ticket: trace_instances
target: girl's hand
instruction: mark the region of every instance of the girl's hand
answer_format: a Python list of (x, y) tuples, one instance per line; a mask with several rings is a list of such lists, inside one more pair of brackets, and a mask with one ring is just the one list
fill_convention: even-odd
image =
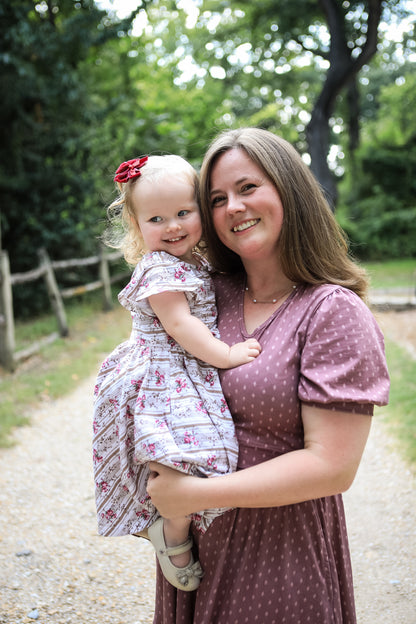
[(193, 496), (192, 492), (196, 492), (194, 486), (196, 481), (196, 488), (200, 487), (202, 479), (185, 474), (155, 462), (150, 462), (149, 467), (151, 472), (148, 480), (147, 491), (151, 498), (152, 502), (164, 518), (173, 518), (186, 516), (196, 511), (194, 504), (192, 504)]
[(252, 338), (250, 338), (243, 342), (237, 343), (230, 347), (230, 364), (229, 368), (233, 368), (252, 361), (259, 355), (261, 351), (261, 347), (258, 341)]

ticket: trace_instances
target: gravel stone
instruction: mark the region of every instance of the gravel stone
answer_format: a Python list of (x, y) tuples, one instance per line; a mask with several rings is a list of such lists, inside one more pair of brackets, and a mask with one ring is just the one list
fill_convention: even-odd
[[(91, 458), (92, 392), (94, 376), (80, 384), (74, 393), (55, 401), (47, 401), (30, 415), (32, 425), (15, 430), (16, 446), (0, 450), (0, 505), (1, 510), (0, 549), (0, 624), (27, 624), (36, 620), (40, 624), (151, 624), (153, 617), (155, 568), (153, 547), (145, 540), (129, 537), (104, 538), (97, 535)], [(347, 514), (356, 590), (358, 624), (416, 624), (416, 529), (415, 475), (399, 456), (383, 422), (383, 410), (377, 410), (369, 440), (354, 484), (344, 497)], [(395, 331), (399, 339), (409, 342), (411, 338), (397, 327), (397, 315), (378, 313), (379, 321), (387, 335)], [(403, 318), (404, 326), (416, 328), (416, 312), (410, 311)], [(416, 347), (414, 329), (412, 348)]]

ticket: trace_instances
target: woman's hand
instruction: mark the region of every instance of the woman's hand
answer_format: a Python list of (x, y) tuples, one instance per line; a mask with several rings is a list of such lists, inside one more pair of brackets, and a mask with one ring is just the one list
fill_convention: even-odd
[(155, 462), (150, 462), (149, 467), (151, 472), (148, 480), (147, 491), (151, 498), (152, 502), (164, 518), (173, 518), (186, 516), (193, 512), (198, 511), (195, 507), (195, 501), (192, 505), (193, 497), (192, 491), (196, 493), (194, 485), (198, 488), (204, 480), (188, 475)]
[(168, 518), (184, 516), (210, 508), (241, 507), (257, 508), (290, 505), (316, 498), (326, 497), (343, 492), (350, 487), (358, 468), (371, 425), (371, 416), (333, 410), (302, 404), (302, 418), (304, 429), (304, 448), (292, 451), (237, 472), (213, 478), (201, 478), (189, 476), (156, 463), (150, 463), (150, 468), (153, 472), (149, 479), (147, 490), (161, 515)]

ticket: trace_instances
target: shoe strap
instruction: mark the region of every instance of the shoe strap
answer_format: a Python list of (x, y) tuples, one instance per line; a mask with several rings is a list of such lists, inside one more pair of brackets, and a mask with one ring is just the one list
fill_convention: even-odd
[(158, 550), (167, 556), (169, 557), (185, 553), (191, 549), (193, 544), (193, 540), (190, 536), (183, 544), (176, 546), (171, 547), (167, 547), (163, 550)]

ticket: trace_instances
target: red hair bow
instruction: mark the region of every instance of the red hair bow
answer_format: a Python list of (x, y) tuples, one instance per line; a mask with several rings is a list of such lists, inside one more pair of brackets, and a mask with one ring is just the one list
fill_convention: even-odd
[(141, 157), (143, 158), (134, 159), (121, 163), (116, 172), (114, 179), (115, 182), (124, 183), (141, 175), (141, 171), (140, 170), (147, 161), (148, 160), (148, 156)]

